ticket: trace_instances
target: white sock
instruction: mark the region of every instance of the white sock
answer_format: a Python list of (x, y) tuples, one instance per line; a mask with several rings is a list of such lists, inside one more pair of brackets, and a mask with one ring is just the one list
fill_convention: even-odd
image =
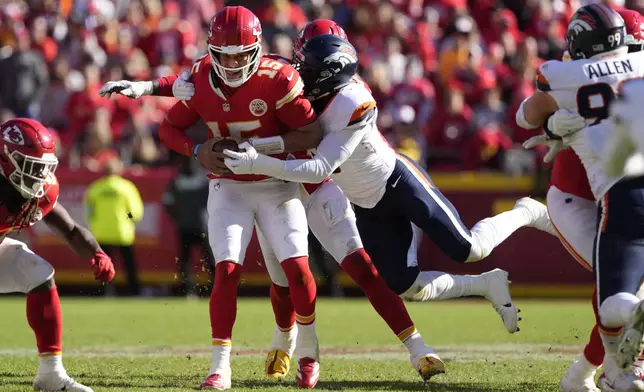
[(640, 303), (639, 299), (633, 294), (625, 292), (620, 292), (605, 299), (600, 306), (599, 314), (602, 325), (607, 328), (613, 328), (622, 327), (630, 323), (635, 307)]
[(591, 364), (586, 358), (583, 353), (582, 353), (574, 363), (570, 366), (569, 372), (580, 375), (582, 379), (585, 379), (593, 377), (597, 369), (597, 367)]
[(210, 374), (225, 372), (229, 371), (230, 367), (231, 341), (222, 339), (213, 339), (212, 352), (212, 362), (209, 375)]
[(43, 356), (42, 357), (43, 353), (41, 353), (38, 370), (38, 374), (45, 374), (54, 372), (59, 373), (66, 373), (62, 363), (62, 354), (59, 355)]
[(312, 358), (319, 362), (319, 345), (316, 332), (316, 325), (314, 320), (311, 324), (304, 325), (297, 323), (297, 334), (295, 352), (298, 359), (307, 358)]
[(494, 248), (504, 241), (513, 233), (518, 229), (531, 223), (531, 214), (523, 208), (517, 208), (482, 220), (475, 224), (471, 231), (472, 241), (472, 245), (467, 262), (478, 261), (488, 256)]
[(288, 331), (283, 331), (278, 327), (276, 327), (271, 345), (270, 347), (278, 349), (283, 351), (287, 353), (291, 358), (296, 345), (297, 331), (297, 327), (295, 323)]
[(427, 351), (427, 346), (426, 346), (422, 337), (420, 333), (414, 328), (414, 332), (408, 337), (403, 341), (403, 343), (412, 357), (417, 353), (421, 353)]
[(438, 271), (421, 271), (415, 282), (405, 293), (401, 294), (402, 298), (407, 300), (416, 301), (441, 300), (475, 295), (484, 296), (488, 290), (488, 284), (478, 275), (453, 275)]

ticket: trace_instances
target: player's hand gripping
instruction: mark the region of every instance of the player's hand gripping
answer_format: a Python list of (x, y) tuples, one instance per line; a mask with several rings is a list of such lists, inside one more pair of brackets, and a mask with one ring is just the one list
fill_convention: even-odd
[(195, 92), (194, 84), (190, 81), (191, 79), (191, 73), (185, 70), (175, 81), (172, 86), (172, 93), (175, 98), (183, 101), (187, 101), (191, 99)]
[(548, 118), (547, 125), (548, 130), (559, 137), (564, 137), (574, 133), (586, 127), (585, 119), (578, 114), (578, 113), (570, 111), (566, 109), (560, 109)]
[(548, 147), (548, 151), (543, 160), (546, 164), (547, 163), (551, 162), (558, 153), (563, 150), (569, 148), (560, 140), (551, 139), (547, 135), (543, 134), (532, 137), (523, 143), (523, 147), (526, 149), (530, 149), (538, 146), (543, 145)]
[(197, 159), (202, 166), (218, 176), (231, 174), (231, 172), (224, 162), (226, 155), (222, 152), (215, 152), (213, 148), (215, 143), (221, 139), (212, 138), (199, 145), (197, 152)]
[(244, 151), (237, 152), (226, 149), (224, 153), (227, 157), (224, 161), (227, 167), (235, 174), (252, 174), (254, 165), (257, 161), (260, 155), (250, 143), (246, 142), (239, 145), (240, 150), (246, 150)]
[(153, 90), (153, 85), (151, 81), (135, 81), (122, 80), (118, 81), (112, 81), (105, 83), (99, 91), (99, 96), (110, 98), (112, 94), (119, 94), (130, 98), (137, 99), (142, 96), (151, 95)]
[(113, 263), (111, 259), (108, 255), (101, 251), (102, 252), (96, 252), (91, 260), (90, 265), (93, 271), (95, 280), (101, 281), (106, 284), (110, 282), (115, 276), (115, 271)]

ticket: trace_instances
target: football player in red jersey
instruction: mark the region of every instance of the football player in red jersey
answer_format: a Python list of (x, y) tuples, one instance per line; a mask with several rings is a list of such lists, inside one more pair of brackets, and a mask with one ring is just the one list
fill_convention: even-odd
[(7, 236), (10, 232), (29, 227), (41, 220), (66, 241), (77, 254), (90, 260), (95, 279), (107, 283), (111, 281), (115, 273), (112, 261), (101, 249), (94, 237), (87, 229), (77, 224), (57, 200), (59, 195), (59, 184), (54, 174), (58, 161), (55, 155), (55, 142), (49, 131), (41, 124), (34, 120), (17, 118), (0, 125), (0, 218), (0, 293), (22, 292), (27, 294), (27, 320), (35, 334), (40, 360), (38, 371), (32, 387), (37, 390), (59, 390), (83, 392), (91, 392), (92, 389), (75, 381), (68, 376), (62, 362), (62, 321), (61, 306), (54, 278), (54, 269), (47, 261), (34, 253), (23, 243)]
[[(344, 194), (334, 182), (329, 180), (318, 184), (303, 184), (304, 192), (309, 195), (305, 204), (309, 226), (315, 235), (336, 260), (347, 274), (352, 278), (368, 297), (374, 308), (408, 349), (413, 366), (425, 380), (435, 374), (431, 363), (431, 349), (425, 345), (423, 340), (410, 318), (402, 301), (386, 284), (375, 268), (369, 256), (364, 250), (355, 222), (355, 216)], [(295, 315), (289, 295), (288, 282), (275, 257), (261, 231), (257, 230), (258, 236), (267, 268), (273, 283), (270, 290), (271, 302), (273, 306), (277, 327), (265, 365), (266, 375), (275, 378), (282, 378), (288, 373), (292, 354), (295, 346)], [(179, 75), (163, 77), (153, 81), (142, 82), (118, 81), (106, 83), (101, 90), (103, 96), (116, 93), (136, 98), (142, 95), (143, 86), (148, 86), (150, 95), (172, 96), (185, 101), (190, 101), (195, 93), (195, 86), (190, 80), (192, 74), (188, 73), (177, 80)], [(294, 46), (295, 51), (300, 50), (306, 41), (316, 36), (330, 33), (346, 39), (345, 31), (333, 21), (325, 19), (317, 19), (307, 24), (300, 32)], [(275, 55), (268, 55), (264, 57), (289, 65), (291, 60)], [(299, 159), (310, 158), (309, 152), (295, 152), (292, 157)], [(480, 281), (486, 289), (490, 287), (490, 279), (482, 277), (471, 277)]]
[[(592, 271), (592, 261), (597, 220), (597, 206), (588, 179), (586, 171), (580, 159), (572, 149), (565, 149), (561, 140), (550, 139), (547, 135), (537, 135), (524, 143), (527, 149), (540, 144), (549, 146), (549, 151), (545, 159), (546, 163), (552, 160), (550, 183), (546, 199), (553, 226), (559, 239), (569, 253), (587, 270)], [(600, 334), (596, 287), (592, 297), (592, 302), (596, 323), (591, 332), (590, 339), (583, 352), (565, 373), (560, 383), (560, 390), (566, 392), (591, 392), (599, 390), (595, 384), (595, 373), (604, 360), (605, 351)], [(624, 21), (626, 32), (625, 43), (631, 52), (641, 51), (644, 47), (644, 17), (636, 11), (624, 9), (618, 12)], [(612, 389), (604, 372), (597, 383), (602, 390)], [(633, 366), (634, 373), (640, 378), (642, 377), (642, 363), (639, 359)], [(556, 123), (553, 116), (548, 125), (550, 131), (566, 125)], [(562, 61), (571, 61), (570, 55), (566, 51)], [(602, 330), (602, 333), (609, 334), (616, 331)]]
[[(210, 243), (215, 254), (216, 271), (210, 304), (212, 336), (212, 367), (201, 387), (223, 390), (231, 387), (230, 355), (232, 330), (236, 315), (237, 290), (245, 254), (255, 222), (265, 237), (265, 242), (275, 255), (284, 278), (290, 289), (292, 305), (297, 323), (296, 351), (298, 358), (297, 384), (304, 388), (313, 388), (319, 379), (319, 349), (315, 326), (316, 286), (308, 264), (307, 223), (298, 185), (262, 176), (232, 175), (221, 162), (218, 167), (212, 149), (218, 140), (229, 138), (239, 142), (254, 137), (269, 138), (262, 147), (267, 152), (286, 158), (284, 152), (304, 150), (299, 139), (279, 136), (289, 130), (298, 130), (298, 136), (319, 141), (319, 125), (309, 102), (302, 97), (303, 86), (297, 71), (290, 65), (261, 55), (262, 28), (257, 17), (245, 7), (224, 7), (212, 19), (208, 36), (208, 54), (197, 60), (192, 67), (191, 79), (194, 84), (194, 96), (188, 101), (180, 101), (170, 109), (160, 128), (160, 136), (163, 142), (177, 152), (197, 158), (204, 166), (212, 170), (208, 206)], [(202, 144), (196, 144), (187, 137), (184, 131), (201, 119), (209, 126), (210, 139)]]

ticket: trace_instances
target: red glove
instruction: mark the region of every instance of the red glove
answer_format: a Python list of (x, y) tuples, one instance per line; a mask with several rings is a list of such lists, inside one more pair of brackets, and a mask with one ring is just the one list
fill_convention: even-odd
[(95, 280), (99, 280), (106, 284), (110, 282), (115, 276), (115, 271), (113, 263), (111, 259), (108, 255), (101, 251), (95, 253), (90, 263), (94, 273)]

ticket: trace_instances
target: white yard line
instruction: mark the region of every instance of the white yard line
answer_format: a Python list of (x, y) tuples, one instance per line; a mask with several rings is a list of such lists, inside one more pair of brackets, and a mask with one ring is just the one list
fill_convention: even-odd
[[(580, 345), (513, 344), (500, 344), (498, 345), (454, 345), (433, 347), (442, 359), (461, 362), (508, 360), (537, 360), (541, 361), (574, 360), (584, 348)], [(67, 350), (63, 351), (66, 357), (74, 356), (91, 357), (153, 357), (210, 356), (211, 352), (208, 346), (192, 346), (158, 347), (143, 346), (113, 347), (101, 346)], [(401, 346), (385, 346), (381, 347), (321, 347), (321, 356), (327, 358), (385, 360), (408, 360), (408, 355)], [(238, 357), (263, 356), (268, 350), (264, 348), (239, 347), (233, 350), (232, 357)], [(35, 355), (35, 349), (0, 349), (0, 363), (4, 356), (30, 356)]]

